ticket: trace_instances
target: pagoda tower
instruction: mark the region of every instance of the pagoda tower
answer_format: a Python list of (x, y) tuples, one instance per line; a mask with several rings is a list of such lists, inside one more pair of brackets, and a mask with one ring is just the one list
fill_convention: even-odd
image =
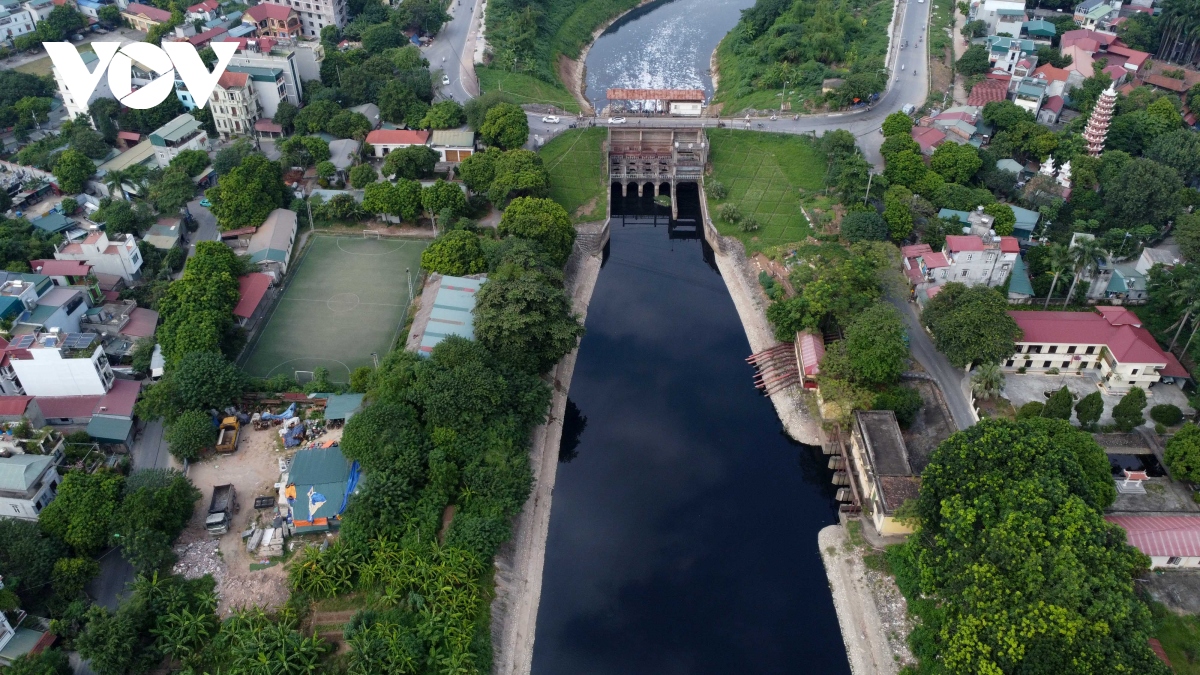
[(1116, 97), (1116, 92), (1114, 87), (1111, 83), (1109, 87), (1102, 93), (1096, 103), (1083, 133), (1089, 155), (1097, 158), (1103, 150), (1110, 123), (1112, 118)]

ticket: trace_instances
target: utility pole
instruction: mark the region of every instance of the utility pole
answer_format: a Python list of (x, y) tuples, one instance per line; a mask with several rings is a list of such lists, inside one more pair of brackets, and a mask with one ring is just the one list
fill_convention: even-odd
[(869, 194), (870, 188), (873, 178), (873, 173), (869, 173), (869, 177), (868, 184), (864, 198), (864, 206), (866, 206), (869, 198)]

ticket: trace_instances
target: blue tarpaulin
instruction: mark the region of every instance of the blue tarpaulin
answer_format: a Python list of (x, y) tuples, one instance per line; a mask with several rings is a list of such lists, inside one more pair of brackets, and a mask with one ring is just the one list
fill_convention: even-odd
[(263, 413), (260, 417), (264, 420), (286, 420), (295, 417), (295, 403), (292, 403), (282, 414), (276, 415), (268, 413)]

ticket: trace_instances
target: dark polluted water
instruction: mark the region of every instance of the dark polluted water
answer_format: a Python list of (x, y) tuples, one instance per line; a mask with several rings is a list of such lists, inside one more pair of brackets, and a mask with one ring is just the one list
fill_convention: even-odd
[[(818, 530), (836, 521), (834, 490), (821, 450), (788, 440), (771, 404), (753, 387), (749, 343), (709, 248), (695, 233), (666, 226), (669, 209), (654, 205), (650, 197), (616, 198), (613, 214), (642, 214), (638, 219), (614, 217), (611, 241), (589, 310), (587, 328), (575, 369), (554, 496), (533, 663), (534, 675), (633, 675), (799, 673), (841, 674), (850, 671), (816, 541)], [(689, 194), (680, 188), (681, 220), (696, 215), (698, 204), (694, 186)], [(657, 226), (644, 216), (658, 212)]]

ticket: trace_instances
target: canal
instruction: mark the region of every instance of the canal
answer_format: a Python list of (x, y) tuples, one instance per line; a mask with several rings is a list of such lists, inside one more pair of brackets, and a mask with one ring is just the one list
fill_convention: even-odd
[(705, 89), (708, 99), (714, 94), (709, 72), (711, 55), (721, 40), (736, 24), (742, 10), (753, 6), (755, 0), (662, 0), (631, 11), (616, 22), (595, 41), (586, 58), (586, 96), (599, 112), (607, 103), (605, 92), (609, 87)]
[[(705, 242), (694, 232), (665, 225), (671, 210), (633, 195), (614, 199), (611, 240), (589, 309), (586, 328), (574, 373), (553, 502), (532, 669), (534, 675), (629, 675), (801, 673), (850, 673), (816, 540), (819, 529), (836, 521), (834, 491), (821, 449), (790, 441), (769, 402), (753, 386), (749, 344), (732, 301)], [(680, 186), (680, 220), (698, 217), (698, 197), (693, 185)]]

